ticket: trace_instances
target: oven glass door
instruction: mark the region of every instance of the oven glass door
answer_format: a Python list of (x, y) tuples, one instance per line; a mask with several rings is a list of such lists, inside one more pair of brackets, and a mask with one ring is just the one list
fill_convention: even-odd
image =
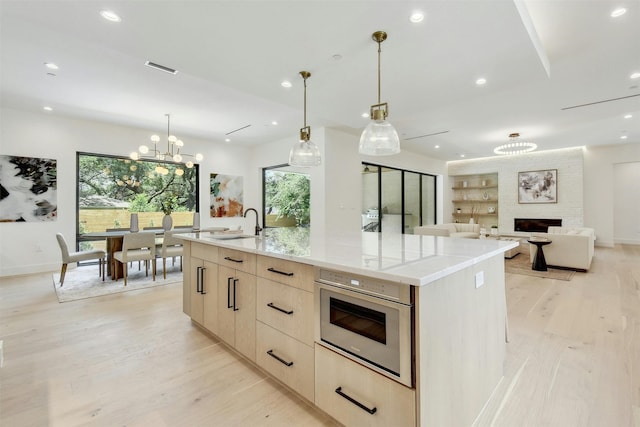
[(354, 292), (326, 287), (320, 287), (320, 330), (321, 340), (357, 357), (365, 360), (397, 376), (400, 375), (400, 314), (401, 305)]

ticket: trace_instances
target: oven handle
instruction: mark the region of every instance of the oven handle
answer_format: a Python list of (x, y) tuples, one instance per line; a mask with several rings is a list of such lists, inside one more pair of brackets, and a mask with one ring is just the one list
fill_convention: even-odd
[(377, 408), (376, 407), (372, 408), (369, 408), (364, 405), (353, 398), (349, 396), (342, 391), (342, 387), (335, 388), (335, 392), (360, 408), (373, 415), (377, 412)]

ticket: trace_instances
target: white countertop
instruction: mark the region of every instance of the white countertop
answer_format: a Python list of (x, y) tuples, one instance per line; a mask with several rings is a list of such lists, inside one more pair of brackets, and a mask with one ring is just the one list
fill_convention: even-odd
[(278, 228), (265, 230), (260, 237), (251, 237), (236, 239), (216, 239), (213, 234), (208, 232), (183, 234), (176, 236), (187, 240), (304, 263), (320, 267), (358, 274), (415, 286), (422, 286), (497, 255), (501, 256), (506, 251), (519, 245), (519, 241), (503, 241), (487, 239), (468, 239), (414, 235), (390, 234), (370, 232), (343, 233), (312, 238), (308, 229), (299, 228)]

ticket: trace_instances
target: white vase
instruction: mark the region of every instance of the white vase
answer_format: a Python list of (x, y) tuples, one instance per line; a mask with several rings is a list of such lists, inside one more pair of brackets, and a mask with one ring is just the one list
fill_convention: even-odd
[(474, 218), (470, 218), (469, 223), (470, 224), (475, 224), (475, 222)]
[(200, 229), (200, 217), (198, 212), (194, 212), (193, 217), (193, 231), (199, 231)]
[(162, 226), (165, 231), (169, 231), (172, 229), (173, 225), (173, 221), (171, 216), (169, 215), (165, 215), (162, 220)]
[(139, 231), (139, 227), (138, 214), (136, 213), (132, 213), (130, 217), (130, 232), (137, 232)]

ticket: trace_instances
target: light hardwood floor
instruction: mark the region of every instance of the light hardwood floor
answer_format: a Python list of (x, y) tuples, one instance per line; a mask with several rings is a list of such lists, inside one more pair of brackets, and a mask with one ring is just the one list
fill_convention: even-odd
[[(4, 365), (0, 370), (0, 426), (24, 426), (327, 426), (335, 424), (325, 415), (317, 411), (197, 329), (181, 311), (181, 287), (172, 285), (61, 304), (56, 300), (50, 273), (0, 279), (0, 336), (4, 349)], [(614, 248), (598, 248), (590, 273), (577, 273), (570, 282), (507, 274), (507, 293), (510, 333), (504, 377), (475, 426), (545, 426), (640, 427), (640, 246), (619, 245)]]

